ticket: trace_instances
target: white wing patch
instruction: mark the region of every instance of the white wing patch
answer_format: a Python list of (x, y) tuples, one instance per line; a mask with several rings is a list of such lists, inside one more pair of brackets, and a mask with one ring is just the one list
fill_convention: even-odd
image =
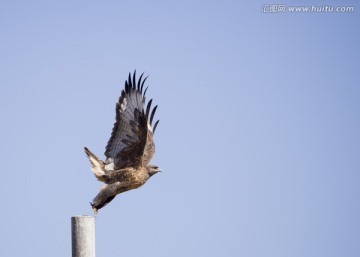
[(105, 164), (106, 162), (105, 169), (106, 171), (110, 171), (114, 170), (114, 160), (111, 158), (107, 158)]
[(124, 98), (122, 103), (120, 105), (120, 109), (123, 111), (125, 111), (127, 103), (127, 102), (126, 98)]
[(152, 126), (148, 123), (147, 122), (148, 131), (149, 129), (152, 133), (153, 131)]
[(111, 171), (114, 170), (114, 163), (110, 163), (110, 164), (105, 165), (105, 169), (106, 171), (110, 171), (111, 169)]

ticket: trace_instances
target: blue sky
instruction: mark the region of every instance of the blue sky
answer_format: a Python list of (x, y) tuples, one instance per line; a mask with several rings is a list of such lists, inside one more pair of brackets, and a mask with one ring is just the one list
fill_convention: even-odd
[(154, 176), (141, 188), (121, 195), (99, 212), (96, 222), (96, 256), (214, 256), (279, 257), (360, 256), (360, 202), (360, 97), (359, 4), (355, 1), (282, 1), (286, 5), (343, 5), (356, 7), (353, 13), (262, 13), (260, 8), (273, 2), (259, 1), (176, 1), (0, 1), (0, 152), (2, 167), (1, 193), (0, 256), (64, 256), (71, 255), (70, 216), (93, 213), (89, 204), (101, 185), (91, 173), (89, 163), (83, 151), (84, 145), (102, 158), (106, 143), (110, 135), (115, 115), (115, 103), (130, 71), (145, 72), (149, 89), (147, 94), (158, 106), (157, 117), (161, 120), (155, 136), (157, 151), (152, 163), (160, 166), (163, 172)]

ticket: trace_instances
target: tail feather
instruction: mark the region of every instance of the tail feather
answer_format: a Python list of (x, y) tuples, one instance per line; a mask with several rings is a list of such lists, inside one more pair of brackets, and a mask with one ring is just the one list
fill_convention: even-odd
[(96, 157), (96, 155), (91, 152), (88, 148), (84, 147), (85, 152), (88, 157), (90, 162), (92, 166), (91, 170), (99, 181), (101, 181), (105, 182), (106, 173), (105, 172), (105, 165), (103, 161)]

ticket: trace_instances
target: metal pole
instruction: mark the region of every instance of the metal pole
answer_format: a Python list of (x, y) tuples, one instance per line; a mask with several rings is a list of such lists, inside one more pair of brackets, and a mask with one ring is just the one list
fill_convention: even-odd
[(94, 217), (90, 216), (72, 216), (71, 219), (72, 241), (72, 257), (95, 257), (95, 221)]

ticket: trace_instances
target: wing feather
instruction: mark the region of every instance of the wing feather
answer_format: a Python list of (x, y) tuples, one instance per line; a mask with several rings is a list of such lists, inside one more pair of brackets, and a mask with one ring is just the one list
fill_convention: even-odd
[(159, 121), (158, 119), (154, 125), (153, 132), (154, 134), (156, 129), (156, 128), (159, 122)]
[(157, 107), (151, 110), (152, 99), (149, 101), (144, 112), (145, 100), (145, 95), (147, 88), (142, 92), (147, 76), (142, 80), (143, 75), (142, 73), (138, 81), (136, 81), (136, 70), (132, 77), (130, 73), (116, 105), (116, 120), (109, 140), (105, 152), (107, 159), (106, 163), (114, 161), (114, 169), (122, 169), (128, 167), (136, 167), (148, 165), (155, 152), (155, 145), (153, 139), (153, 132), (156, 126), (158, 122), (155, 123), (154, 129), (151, 126)]
[(150, 125), (151, 127), (152, 123), (156, 110), (158, 106), (157, 104), (153, 109), (151, 113), (150, 120)]

